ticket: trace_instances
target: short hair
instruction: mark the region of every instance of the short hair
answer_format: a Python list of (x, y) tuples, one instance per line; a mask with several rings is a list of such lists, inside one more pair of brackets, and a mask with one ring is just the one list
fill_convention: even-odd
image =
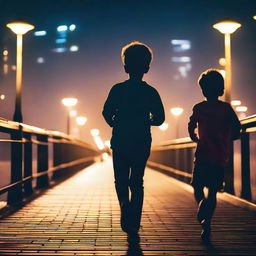
[(151, 48), (147, 46), (147, 45), (137, 41), (131, 42), (133, 43), (128, 44), (122, 48), (121, 55), (122, 61), (125, 66), (126, 72), (128, 73), (141, 72), (146, 73), (153, 58), (153, 54)]
[(211, 68), (209, 69), (208, 69), (201, 74), (198, 80), (199, 86), (200, 86), (205, 97), (214, 96), (222, 96), (224, 92), (224, 79), (220, 72), (216, 69)]

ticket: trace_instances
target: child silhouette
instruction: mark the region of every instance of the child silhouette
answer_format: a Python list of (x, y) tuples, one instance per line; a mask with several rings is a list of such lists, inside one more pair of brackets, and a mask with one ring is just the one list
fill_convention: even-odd
[[(202, 226), (201, 238), (206, 241), (210, 239), (211, 229), (211, 221), (216, 205), (216, 194), (218, 190), (222, 188), (225, 166), (229, 159), (229, 150), (232, 140), (239, 138), (240, 134), (240, 123), (235, 113), (229, 103), (218, 100), (218, 97), (223, 95), (224, 91), (224, 80), (221, 74), (216, 69), (208, 69), (200, 75), (198, 82), (201, 88), (203, 94), (206, 98), (206, 101), (203, 101), (197, 104), (193, 107), (193, 113), (191, 117), (188, 126), (189, 135), (193, 141), (197, 142), (197, 146), (195, 154), (195, 161), (191, 185), (193, 186), (195, 199), (199, 205), (197, 217)], [(206, 199), (203, 191), (204, 187), (208, 187), (208, 194)], [(198, 129), (198, 135), (194, 132), (197, 127)]]
[(159, 126), (165, 121), (164, 110), (159, 94), (155, 89), (142, 80), (144, 74), (148, 72), (152, 58), (152, 52), (150, 48), (139, 42), (133, 42), (123, 47), (121, 55), (124, 66), (125, 72), (129, 74), (129, 79), (112, 87), (103, 108), (103, 115), (107, 123), (113, 128), (112, 132), (111, 145), (113, 156), (113, 162), (115, 182), (115, 186), (121, 210), (121, 226), (123, 231), (129, 234), (137, 234), (139, 230), (141, 218), (144, 193), (143, 184), (143, 179), (145, 166), (150, 153), (151, 139), (150, 127), (153, 125)]

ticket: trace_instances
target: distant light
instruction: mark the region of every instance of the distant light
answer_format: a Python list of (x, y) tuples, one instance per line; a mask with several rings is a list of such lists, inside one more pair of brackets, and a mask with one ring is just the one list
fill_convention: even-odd
[(94, 136), (94, 140), (96, 145), (97, 145), (98, 149), (101, 150), (105, 148), (105, 146), (102, 140), (99, 136)]
[(61, 44), (66, 42), (66, 38), (59, 38), (55, 40), (56, 44)]
[(44, 58), (42, 57), (38, 57), (37, 59), (37, 63), (41, 64), (45, 62)]
[(239, 106), (234, 109), (238, 112), (245, 112), (249, 109), (245, 106)]
[(163, 124), (159, 126), (159, 129), (163, 131), (166, 131), (167, 130), (169, 125), (167, 123), (163, 123)]
[(256, 15), (255, 16), (254, 14), (253, 19), (256, 20)]
[(171, 43), (174, 47), (174, 51), (177, 52), (187, 51), (187, 50), (191, 49), (191, 42), (188, 40), (181, 40), (173, 39), (175, 40), (171, 40)]
[(9, 65), (7, 64), (3, 64), (3, 72), (5, 75), (8, 74), (9, 69)]
[(174, 116), (178, 116), (182, 114), (183, 112), (183, 108), (177, 107), (173, 108), (171, 108), (170, 111)]
[(76, 45), (72, 45), (70, 48), (71, 53), (72, 52), (75, 52), (79, 50), (79, 47)]
[(8, 54), (8, 50), (4, 50), (3, 53), (4, 56), (7, 56)]
[(5, 95), (3, 94), (1, 94), (0, 97), (1, 100), (4, 100), (5, 99)]
[(69, 26), (69, 30), (72, 31), (74, 31), (76, 29), (76, 25), (74, 24), (73, 24)]
[(226, 72), (226, 71), (222, 69), (220, 69), (219, 71), (218, 69), (219, 73), (221, 73), (222, 76), (225, 80)]
[(217, 30), (223, 34), (231, 34), (235, 32), (240, 26), (241, 28), (241, 24), (237, 22), (233, 21), (222, 21), (224, 22), (220, 22), (213, 25), (213, 28), (217, 29)]
[(99, 130), (97, 129), (91, 129), (91, 131), (90, 132), (92, 136), (98, 136), (99, 134)]
[(241, 101), (239, 100), (232, 100), (231, 103), (232, 106), (237, 106), (241, 105)]
[(63, 104), (68, 107), (72, 107), (76, 105), (78, 101), (76, 98), (63, 98), (62, 101)]
[(60, 32), (64, 32), (68, 30), (68, 27), (65, 25), (61, 25), (57, 27), (57, 31)]
[(221, 66), (225, 66), (226, 64), (226, 59), (224, 58), (219, 58), (219, 63)]
[(64, 47), (57, 47), (59, 48), (55, 48), (54, 47), (53, 52), (60, 53), (66, 52), (67, 49)]
[(111, 145), (110, 140), (106, 140), (105, 142), (105, 146), (109, 148), (111, 147)]
[(170, 58), (172, 59), (172, 62), (179, 62), (184, 63), (192, 61), (191, 60), (191, 58), (187, 56), (183, 56), (181, 57), (174, 57)]
[(41, 31), (35, 31), (34, 34), (36, 36), (46, 36), (47, 32), (43, 30)]
[(71, 110), (69, 113), (70, 117), (75, 117), (77, 114), (77, 110)]
[(76, 119), (77, 124), (80, 126), (86, 125), (84, 124), (87, 122), (87, 118), (83, 116), (78, 116)]
[(107, 160), (109, 158), (109, 154), (105, 152), (102, 154), (102, 159), (105, 160)]
[(29, 31), (33, 29), (34, 29), (34, 25), (29, 24), (24, 22), (11, 22), (13, 23), (8, 23), (6, 26), (12, 30), (15, 34), (19, 34), (23, 35), (27, 33)]
[(185, 78), (186, 76), (187, 78), (187, 70), (186, 66), (179, 66), (178, 69), (179, 73), (180, 71), (181, 76)]
[(16, 69), (16, 65), (11, 65), (11, 69), (15, 71)]

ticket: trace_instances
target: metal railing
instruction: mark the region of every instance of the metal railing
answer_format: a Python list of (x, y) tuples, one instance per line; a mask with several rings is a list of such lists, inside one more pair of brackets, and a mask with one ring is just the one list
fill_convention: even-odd
[[(225, 186), (224, 191), (250, 201), (256, 202), (256, 115), (254, 115), (240, 120), (242, 125), (241, 136), (239, 140), (234, 141), (231, 153), (231, 159), (225, 174)], [(161, 145), (153, 146), (151, 152), (148, 164), (150, 166), (184, 182), (189, 183), (192, 175), (193, 163), (196, 144), (189, 139), (191, 138), (184, 138), (175, 140), (163, 142)]]
[[(8, 204), (13, 204), (21, 201), (23, 197), (33, 194), (34, 190), (38, 188), (44, 188), (48, 186), (51, 180), (57, 180), (66, 176), (70, 175), (94, 162), (96, 158), (100, 153), (96, 148), (86, 143), (60, 132), (47, 130), (32, 126), (0, 118), (0, 132), (4, 138), (0, 139), (0, 143), (6, 143), (10, 144), (10, 148), (9, 152), (4, 152), (5, 155), (10, 155), (9, 162), (10, 160), (10, 184), (2, 186), (0, 189), (0, 195), (7, 192), (7, 200)], [(1, 169), (2, 177), (7, 170)]]

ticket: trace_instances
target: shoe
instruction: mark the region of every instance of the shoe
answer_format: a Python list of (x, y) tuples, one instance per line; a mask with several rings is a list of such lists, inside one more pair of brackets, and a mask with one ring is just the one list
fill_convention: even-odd
[(201, 224), (202, 221), (206, 218), (207, 212), (207, 200), (204, 199), (200, 201), (199, 204), (197, 214), (197, 219), (200, 224)]
[(205, 219), (201, 221), (202, 230), (201, 235), (201, 239), (205, 242), (209, 242), (211, 237), (211, 226), (209, 222), (208, 223)]

